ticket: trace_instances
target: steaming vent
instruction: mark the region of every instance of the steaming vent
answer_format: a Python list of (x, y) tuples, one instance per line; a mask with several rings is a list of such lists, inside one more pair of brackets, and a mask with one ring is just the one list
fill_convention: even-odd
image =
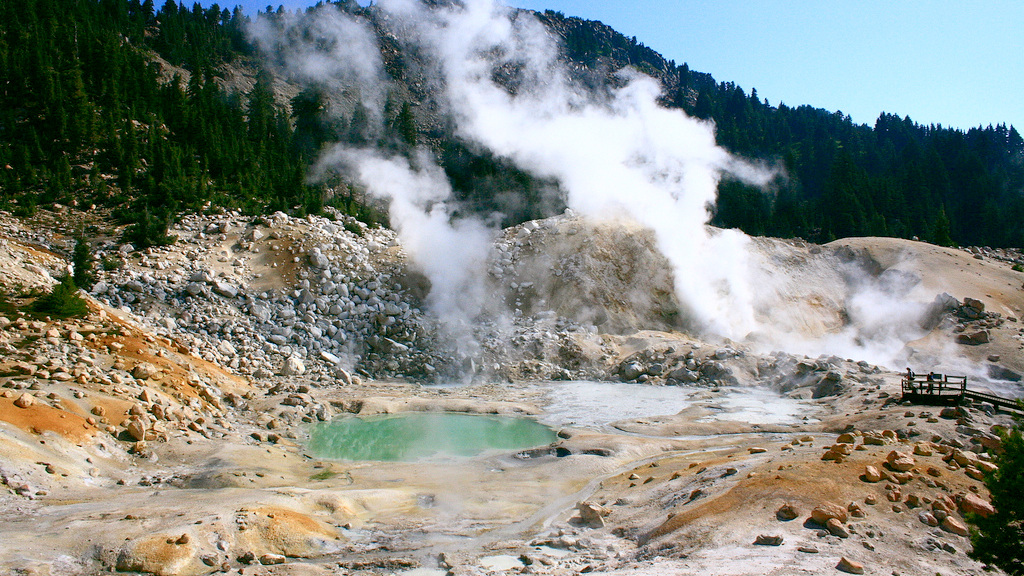
[[(707, 227), (720, 179), (735, 178), (771, 191), (771, 182), (783, 176), (775, 167), (737, 158), (715, 144), (714, 125), (659, 106), (660, 86), (652, 79), (627, 68), (598, 83), (567, 68), (556, 39), (533, 15), (484, 0), (451, 3), (384, 0), (367, 10), (324, 5), (306, 14), (258, 18), (249, 31), (274, 65), (292, 81), (327, 92), (329, 113), (359, 124), (358, 133), (324, 146), (313, 170), (314, 178), (356, 186), (383, 204), (415, 271), (426, 278), (425, 308), (437, 319), (437, 338), (451, 343), (451, 360), (470, 370), (497, 373), (508, 356), (561, 359), (570, 371), (580, 350), (601, 350), (600, 334), (626, 334), (640, 330), (682, 330), (708, 340), (748, 344), (753, 350), (835, 355), (900, 368), (905, 364), (945, 362), (954, 356), (942, 353), (952, 327), (947, 317), (965, 295), (912, 262), (922, 251), (910, 245), (884, 245), (881, 255), (845, 240), (822, 248), (797, 241), (751, 238), (737, 231)], [(483, 178), (468, 190), (445, 170), (453, 156), (482, 158), (529, 178), (533, 185), (503, 189)], [(397, 101), (412, 102), (407, 111), (420, 126), (419, 136), (390, 142), (385, 131)], [(455, 134), (456, 148), (442, 146), (441, 133)], [(954, 372), (975, 373), (991, 371), (959, 367)], [(501, 225), (535, 219), (505, 230)], [(1007, 309), (1022, 310), (1018, 302), (1007, 302)]]

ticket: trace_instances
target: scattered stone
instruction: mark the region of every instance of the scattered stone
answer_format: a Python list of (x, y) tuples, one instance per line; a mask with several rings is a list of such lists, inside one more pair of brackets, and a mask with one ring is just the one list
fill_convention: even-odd
[(580, 514), (581, 520), (584, 525), (594, 528), (602, 528), (605, 526), (604, 517), (608, 515), (610, 511), (597, 503), (589, 502), (579, 502), (576, 507)]
[(865, 471), (862, 479), (867, 482), (872, 483), (876, 483), (882, 481), (882, 475), (880, 471), (873, 466), (869, 465), (865, 467)]
[(797, 548), (797, 550), (802, 553), (813, 554), (817, 554), (818, 550), (816, 548), (812, 547), (805, 546), (801, 546)]
[(279, 554), (268, 553), (260, 556), (259, 560), (260, 564), (265, 565), (273, 565), (282, 564), (286, 561), (286, 557)]
[(28, 393), (24, 393), (14, 401), (14, 405), (20, 408), (28, 408), (35, 404), (35, 397)]
[(843, 556), (836, 567), (840, 571), (852, 574), (864, 574), (864, 567), (861, 563), (851, 560), (844, 556)]
[(841, 505), (830, 502), (825, 502), (814, 508), (811, 513), (811, 520), (824, 527), (830, 519), (836, 519), (841, 522), (846, 522), (848, 518), (847, 510)]
[(781, 546), (784, 540), (783, 536), (779, 535), (759, 535), (755, 540), (754, 545), (772, 546)]
[(790, 503), (786, 503), (779, 508), (776, 513), (776, 517), (781, 521), (790, 521), (796, 519), (800, 514), (797, 508)]
[(970, 534), (969, 530), (965, 524), (952, 516), (946, 516), (941, 522), (941, 527), (948, 532), (959, 535), (967, 538)]
[(968, 493), (958, 498), (957, 501), (961, 512), (966, 515), (972, 513), (977, 514), (983, 517), (987, 517), (995, 513), (994, 507), (980, 497), (974, 494)]
[(829, 533), (840, 538), (849, 538), (850, 534), (843, 524), (837, 518), (831, 518), (826, 522), (825, 526)]
[(864, 509), (859, 503), (855, 502), (851, 502), (847, 507), (850, 516), (854, 518), (863, 518), (867, 515)]
[(913, 457), (904, 453), (894, 450), (887, 457), (886, 461), (891, 468), (899, 472), (906, 472), (914, 468), (915, 462)]

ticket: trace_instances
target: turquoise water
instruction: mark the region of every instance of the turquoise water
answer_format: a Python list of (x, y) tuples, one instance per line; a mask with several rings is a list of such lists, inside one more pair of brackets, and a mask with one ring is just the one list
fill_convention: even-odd
[(364, 460), (387, 461), (412, 461), (450, 457), (471, 457), (490, 451), (509, 451), (544, 446), (557, 440), (553, 430), (531, 419), (503, 416), (412, 412), (407, 413), (366, 417), (347, 417), (315, 425), (312, 429), (308, 449), (314, 457), (359, 461)]

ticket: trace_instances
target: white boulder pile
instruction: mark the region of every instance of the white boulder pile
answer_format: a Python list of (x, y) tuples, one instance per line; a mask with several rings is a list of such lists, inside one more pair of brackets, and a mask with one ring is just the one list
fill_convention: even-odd
[(391, 375), (430, 377), (435, 366), (444, 366), (449, 359), (433, 351), (432, 325), (420, 310), (424, 279), (408, 271), (393, 231), (368, 227), (343, 216), (340, 222), (320, 217), (292, 218), (280, 212), (265, 220), (243, 218), (238, 212), (220, 216), (187, 216), (170, 232), (179, 238), (176, 244), (134, 255), (127, 246), (108, 245), (96, 255), (105, 262), (120, 260), (124, 265), (104, 271), (91, 292), (106, 303), (134, 314), (158, 332), (173, 338), (198, 356), (254, 377), (305, 375), (334, 381), (336, 376), (356, 371), (376, 377)]

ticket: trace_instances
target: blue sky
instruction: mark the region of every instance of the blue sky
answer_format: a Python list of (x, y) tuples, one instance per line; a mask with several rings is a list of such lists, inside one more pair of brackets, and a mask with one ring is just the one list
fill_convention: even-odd
[[(711, 73), (718, 81), (733, 81), (748, 92), (754, 88), (774, 106), (782, 102), (792, 106), (805, 104), (849, 114), (855, 122), (872, 124), (882, 111), (910, 117), (918, 123), (964, 128), (1001, 123), (1012, 124), (1024, 132), (1024, 2), (1017, 0), (988, 0), (984, 2), (955, 2), (947, 0), (917, 0), (840, 2), (835, 0), (649, 0), (638, 4), (616, 0), (505, 0), (509, 5), (537, 10), (550, 9), (574, 16), (601, 21), (680, 63), (687, 62), (692, 70)], [(240, 4), (250, 16), (270, 5), (293, 9), (312, 5), (314, 1), (227, 0), (221, 6)]]

